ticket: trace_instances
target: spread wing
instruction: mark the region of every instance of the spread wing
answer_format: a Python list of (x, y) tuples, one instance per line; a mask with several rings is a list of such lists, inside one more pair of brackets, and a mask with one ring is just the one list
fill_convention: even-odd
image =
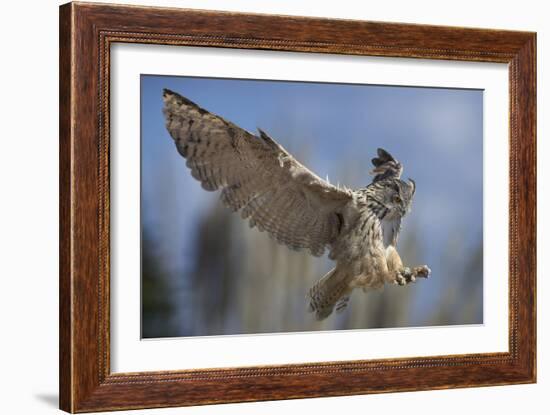
[(341, 210), (352, 198), (352, 192), (331, 185), (317, 176), (301, 164), (281, 146), (262, 131), (256, 136), (225, 120), (205, 110), (178, 94), (165, 89), (163, 95), (166, 126), (175, 143), (180, 154), (185, 158), (193, 176), (201, 182), (203, 188), (210, 191), (221, 190), (221, 199), (225, 205), (236, 211), (240, 210), (242, 218), (249, 218), (250, 225), (266, 231), (279, 242), (293, 249), (309, 249), (314, 256), (322, 255), (326, 246), (331, 244), (338, 235), (342, 226)]

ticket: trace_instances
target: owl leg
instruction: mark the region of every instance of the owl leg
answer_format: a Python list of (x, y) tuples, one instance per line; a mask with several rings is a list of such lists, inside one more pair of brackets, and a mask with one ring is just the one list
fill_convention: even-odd
[(415, 282), (417, 278), (428, 278), (431, 272), (431, 270), (425, 265), (411, 268), (404, 266), (398, 253), (394, 246), (391, 245), (386, 248), (386, 260), (390, 277), (390, 282), (400, 285), (404, 285)]
[(350, 279), (346, 267), (339, 267), (338, 266), (330, 271), (313, 286), (308, 292), (309, 306), (309, 312), (315, 312), (316, 320), (322, 320), (326, 318), (332, 313), (335, 306), (337, 311), (341, 311), (346, 307), (349, 300), (349, 295), (352, 289), (349, 287)]

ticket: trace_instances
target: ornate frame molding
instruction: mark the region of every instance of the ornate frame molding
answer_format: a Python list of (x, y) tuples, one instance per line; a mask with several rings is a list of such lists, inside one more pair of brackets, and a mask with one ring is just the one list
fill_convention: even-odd
[[(535, 382), (536, 377), (536, 37), (535, 33), (339, 20), (80, 3), (70, 3), (60, 7), (60, 408), (69, 412), (80, 412), (326, 396)], [(271, 366), (136, 373), (111, 373), (109, 322), (110, 281), (109, 100), (110, 45), (117, 42), (255, 49), (509, 63), (510, 85), (510, 233), (509, 352), (412, 358), (298, 364)]]

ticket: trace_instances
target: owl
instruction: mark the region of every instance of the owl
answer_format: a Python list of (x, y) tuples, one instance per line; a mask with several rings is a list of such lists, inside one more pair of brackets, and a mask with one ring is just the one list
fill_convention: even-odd
[(165, 123), (168, 131), (191, 173), (207, 191), (219, 191), (222, 203), (249, 221), (249, 225), (267, 233), (278, 242), (294, 250), (306, 250), (315, 256), (322, 256), (327, 249), (330, 260), (335, 261), (335, 267), (319, 280), (307, 293), (308, 307), (318, 320), (326, 319), (334, 310), (341, 311), (348, 305), (351, 293), (356, 287), (365, 291), (382, 287), (386, 283), (404, 285), (415, 282), (417, 278), (428, 278), (431, 271), (427, 266), (408, 267), (404, 265), (397, 251), (397, 245), (402, 219), (410, 210), (416, 187), (414, 180), (401, 181), (402, 164), (384, 149), (377, 149), (377, 157), (372, 159), (372, 182), (365, 187), (353, 190), (332, 185), (309, 170), (261, 129), (256, 136), (221, 117), (207, 111), (188, 99), (166, 88), (163, 93)]

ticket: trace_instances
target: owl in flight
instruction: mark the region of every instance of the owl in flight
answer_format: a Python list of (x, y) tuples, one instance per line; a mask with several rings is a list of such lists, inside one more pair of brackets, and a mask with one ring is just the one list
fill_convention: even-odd
[(405, 285), (419, 278), (429, 278), (430, 270), (427, 266), (405, 267), (396, 249), (402, 218), (410, 209), (416, 186), (413, 180), (404, 181), (400, 179), (403, 168), (400, 162), (385, 150), (378, 148), (377, 157), (372, 159), (372, 182), (367, 187), (354, 190), (334, 186), (319, 177), (300, 163), (280, 145), (263, 131), (255, 135), (222, 118), (207, 111), (179, 94), (166, 89), (163, 93), (166, 127), (192, 174), (201, 184), (204, 189), (210, 191), (220, 190), (222, 202), (234, 211), (240, 211), (242, 218), (249, 220), (250, 226), (266, 232), (279, 242), (295, 250), (308, 250), (313, 256), (321, 256), (328, 247), (330, 258), (337, 264), (308, 291), (309, 308), (319, 320), (326, 319), (335, 308), (338, 312), (346, 307), (353, 289), (361, 287), (364, 291), (381, 287), (386, 283)]

